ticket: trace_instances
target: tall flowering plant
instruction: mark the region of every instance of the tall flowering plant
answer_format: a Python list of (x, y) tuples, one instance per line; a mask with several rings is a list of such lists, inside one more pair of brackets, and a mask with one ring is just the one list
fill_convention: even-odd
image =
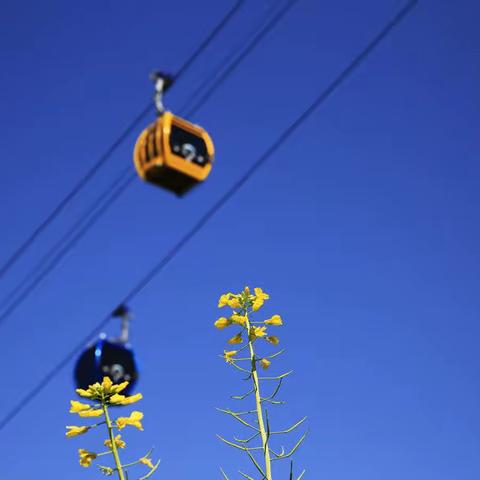
[[(237, 330), (234, 336), (228, 339), (227, 344), (238, 346), (231, 350), (224, 350), (222, 357), (225, 359), (226, 363), (247, 376), (246, 380), (250, 381), (251, 388), (245, 393), (230, 397), (238, 401), (248, 401), (252, 399), (252, 407), (239, 411), (228, 409), (218, 409), (222, 412), (232, 417), (250, 432), (245, 438), (236, 438), (229, 440), (219, 435), (219, 439), (226, 444), (245, 453), (251, 461), (260, 480), (272, 480), (272, 462), (291, 458), (305, 439), (307, 432), (303, 433), (289, 451), (285, 451), (283, 447), (279, 450), (272, 445), (272, 439), (280, 435), (288, 434), (304, 423), (306, 416), (285, 430), (272, 430), (267, 407), (285, 403), (277, 399), (277, 395), (285, 378), (292, 373), (291, 371), (275, 376), (263, 376), (258, 369), (266, 370), (270, 368), (273, 360), (285, 351), (280, 350), (270, 355), (261, 354), (263, 341), (278, 347), (280, 341), (278, 335), (270, 335), (270, 329), (283, 326), (283, 320), (279, 314), (260, 321), (254, 320), (254, 315), (270, 297), (260, 288), (255, 288), (253, 294), (247, 286), (243, 291), (237, 294), (229, 293), (221, 295), (218, 304), (218, 308), (231, 307), (232, 314), (220, 317), (214, 324), (217, 329), (222, 330), (230, 327)], [(264, 383), (274, 382), (268, 394), (264, 394)], [(252, 476), (240, 471), (241, 475), (248, 480), (255, 480)], [(290, 480), (294, 479), (292, 459), (290, 465)], [(305, 474), (304, 469), (295, 480), (301, 480)], [(228, 480), (228, 475), (221, 469), (224, 479)]]
[(88, 403), (71, 400), (70, 413), (75, 414), (82, 418), (99, 418), (97, 422), (91, 425), (75, 426), (67, 426), (66, 436), (69, 438), (84, 434), (95, 428), (103, 426), (106, 430), (107, 438), (104, 442), (107, 451), (97, 453), (82, 448), (78, 449), (79, 462), (82, 467), (89, 467), (95, 461), (101, 457), (112, 458), (113, 466), (97, 465), (100, 471), (107, 476), (117, 475), (119, 480), (129, 480), (129, 469), (135, 465), (142, 464), (148, 467), (148, 472), (137, 480), (145, 480), (151, 476), (159, 466), (160, 460), (156, 464), (152, 463), (151, 456), (152, 450), (139, 459), (128, 463), (121, 463), (119, 450), (126, 448), (126, 443), (119, 432), (129, 425), (143, 431), (142, 421), (143, 413), (139, 411), (132, 411), (128, 417), (119, 417), (113, 420), (111, 416), (110, 407), (130, 405), (139, 401), (143, 396), (139, 393), (130, 397), (120, 394), (128, 385), (127, 381), (115, 386), (109, 377), (104, 377), (103, 381), (89, 386), (87, 390), (81, 389), (76, 390), (79, 395), (87, 399)]

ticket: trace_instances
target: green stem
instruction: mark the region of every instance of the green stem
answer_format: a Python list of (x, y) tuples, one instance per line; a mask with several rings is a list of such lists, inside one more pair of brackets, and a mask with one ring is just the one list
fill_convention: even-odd
[(125, 480), (125, 478), (122, 466), (120, 460), (117, 447), (115, 442), (115, 438), (112, 424), (111, 420), (109, 416), (107, 404), (102, 401), (102, 405), (108, 430), (109, 438), (112, 446), (111, 447), (112, 452), (115, 462), (117, 473), (118, 471), (119, 480)]
[[(251, 365), (251, 372), (255, 395), (256, 406), (256, 410), (264, 454), (266, 480), (272, 480), (270, 451), (268, 445), (268, 439), (264, 421), (261, 401), (260, 388), (255, 356), (253, 345), (253, 341), (249, 339), (249, 345)], [(249, 333), (251, 325), (247, 314), (245, 314), (247, 319), (246, 323), (247, 333)]]

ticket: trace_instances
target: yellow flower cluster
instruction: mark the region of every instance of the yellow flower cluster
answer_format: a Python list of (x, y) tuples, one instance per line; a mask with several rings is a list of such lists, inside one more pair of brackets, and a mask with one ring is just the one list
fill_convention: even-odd
[[(233, 345), (242, 344), (244, 340), (244, 332), (249, 343), (253, 342), (258, 339), (263, 339), (276, 346), (280, 341), (278, 337), (274, 335), (268, 335), (267, 327), (272, 326), (283, 326), (282, 318), (277, 314), (261, 322), (251, 322), (249, 319), (249, 314), (257, 311), (263, 306), (265, 301), (269, 299), (269, 295), (260, 288), (254, 288), (254, 293), (252, 294), (248, 286), (241, 293), (235, 294), (230, 292), (221, 295), (218, 302), (218, 307), (221, 308), (228, 306), (233, 309), (232, 315), (219, 317), (213, 324), (219, 331), (235, 324), (243, 329), (227, 340), (228, 344)], [(223, 356), (227, 363), (233, 363), (239, 350), (225, 350)], [(271, 363), (268, 359), (262, 359), (259, 364), (265, 369), (269, 367)]]
[(262, 307), (264, 303), (264, 301), (269, 299), (269, 295), (264, 292), (261, 288), (254, 288), (254, 295), (251, 294), (249, 287), (247, 287), (239, 294), (227, 293), (220, 296), (218, 303), (218, 307), (221, 308), (227, 305), (233, 309), (250, 308), (254, 311), (256, 311)]
[[(98, 400), (110, 404), (116, 404), (127, 405), (136, 402), (142, 398), (141, 394), (138, 394), (131, 397), (127, 397), (118, 394), (128, 386), (129, 382), (125, 381), (117, 385), (113, 384), (112, 380), (108, 377), (104, 377), (102, 383), (97, 382), (86, 389), (76, 389), (77, 394), (85, 398), (92, 400)], [(84, 404), (75, 401), (75, 408), (72, 401), (72, 408), (78, 409), (75, 412), (70, 413), (79, 413), (87, 409)]]
[[(214, 323), (215, 327), (220, 330), (224, 329), (232, 325), (242, 326), (246, 329), (248, 323), (248, 340), (253, 341), (259, 338), (263, 338), (270, 343), (274, 345), (278, 345), (280, 340), (277, 336), (271, 336), (267, 335), (266, 326), (279, 326), (283, 325), (282, 318), (277, 314), (263, 321), (264, 326), (250, 326), (248, 319), (248, 313), (256, 311), (263, 306), (265, 300), (269, 299), (269, 295), (260, 288), (254, 288), (254, 294), (250, 294), (250, 288), (246, 287), (240, 294), (227, 293), (220, 296), (218, 303), (219, 308), (230, 306), (234, 311), (230, 317), (223, 316), (217, 319)], [(243, 330), (232, 337), (228, 341), (229, 344), (239, 344), (243, 343)]]
[(104, 377), (102, 382), (97, 382), (85, 389), (76, 389), (79, 395), (90, 400), (93, 403), (85, 403), (75, 400), (71, 401), (70, 413), (78, 414), (81, 418), (104, 416), (101, 422), (88, 426), (67, 426), (66, 436), (70, 438), (85, 433), (91, 429), (105, 424), (108, 431), (109, 438), (104, 441), (104, 445), (109, 449), (105, 452), (97, 453), (82, 449), (78, 449), (80, 466), (89, 467), (96, 458), (108, 454), (112, 454), (115, 462), (115, 468), (99, 465), (101, 472), (110, 477), (117, 470), (121, 478), (124, 467), (139, 464), (144, 464), (150, 468), (150, 472), (142, 478), (148, 478), (158, 467), (159, 461), (154, 465), (150, 458), (150, 453), (136, 461), (123, 466), (120, 460), (118, 449), (123, 449), (127, 446), (120, 434), (114, 435), (115, 429), (121, 430), (128, 426), (132, 426), (143, 431), (142, 421), (144, 414), (138, 411), (134, 411), (127, 417), (119, 417), (115, 420), (111, 420), (109, 412), (109, 406), (120, 406), (133, 404), (142, 399), (141, 393), (130, 396), (120, 394), (129, 385), (127, 381), (115, 386), (109, 377)]

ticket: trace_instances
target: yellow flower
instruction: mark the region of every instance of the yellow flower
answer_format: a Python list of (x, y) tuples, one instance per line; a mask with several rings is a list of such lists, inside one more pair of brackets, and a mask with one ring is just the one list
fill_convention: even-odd
[(143, 430), (143, 425), (142, 427), (141, 421), (143, 418), (143, 413), (138, 411), (133, 411), (130, 415), (130, 417), (119, 417), (116, 421), (117, 428), (120, 430), (124, 428), (128, 425), (134, 426), (140, 430)]
[(121, 383), (116, 385), (112, 385), (111, 389), (111, 393), (118, 393), (124, 390), (129, 384), (129, 382), (127, 381), (125, 381)]
[(264, 322), (266, 325), (279, 326), (283, 325), (282, 319), (281, 319), (280, 315), (274, 315), (269, 319), (265, 320)]
[(253, 311), (257, 311), (263, 306), (264, 302), (264, 300), (262, 299), (256, 298), (258, 299), (255, 299), (252, 305), (252, 309)]
[(109, 403), (114, 404), (122, 404), (122, 402), (127, 398), (123, 395), (121, 395), (116, 393), (113, 395), (108, 399)]
[(214, 326), (218, 329), (223, 329), (229, 326), (232, 322), (228, 319), (224, 317), (220, 317), (214, 324)]
[(265, 336), (266, 334), (266, 327), (251, 327), (250, 330), (249, 334), (249, 338), (250, 340), (254, 340), (257, 338), (261, 338)]
[(254, 288), (255, 298), (253, 303), (252, 306), (253, 311), (256, 311), (263, 306), (265, 300), (269, 299), (269, 295), (263, 292), (264, 291), (260, 288)]
[(135, 403), (143, 398), (142, 394), (140, 393), (136, 394), (135, 395), (126, 397), (121, 403), (121, 405), (129, 405), (133, 403)]
[(112, 380), (108, 377), (106, 375), (103, 379), (102, 384), (103, 392), (106, 394), (110, 393), (111, 388), (113, 384)]
[[(114, 439), (115, 445), (119, 448), (120, 448), (124, 449), (126, 446), (126, 442), (121, 439), (121, 435), (119, 433)], [(104, 445), (109, 448), (112, 449), (112, 443), (110, 439), (108, 439), (104, 441)]]
[(228, 305), (232, 308), (240, 308), (241, 306), (239, 299), (236, 297), (234, 297), (228, 301)]
[(88, 410), (92, 407), (88, 404), (84, 404), (80, 402), (71, 400), (73, 401), (70, 401), (71, 404), (70, 413), (78, 413), (83, 411)]
[(263, 369), (268, 369), (271, 363), (268, 359), (264, 358), (262, 360), (261, 358), (260, 365), (261, 365)]
[(243, 326), (246, 324), (247, 318), (246, 316), (242, 316), (237, 314), (235, 314), (230, 317), (231, 322), (235, 324)]
[(77, 390), (76, 388), (76, 393), (81, 396), (83, 397), (90, 398), (92, 397), (92, 392), (88, 391), (90, 390), (86, 390), (79, 388)]
[(114, 469), (110, 467), (100, 466), (99, 467), (99, 468), (104, 475), (109, 476), (113, 475), (114, 471)]
[(250, 295), (250, 290), (248, 286), (245, 286), (244, 291), (244, 292), (246, 295)]
[(269, 295), (264, 292), (263, 291), (261, 288), (254, 288), (255, 297), (260, 298), (263, 300), (267, 300), (269, 299)]
[(68, 431), (66, 432), (66, 436), (69, 438), (86, 433), (90, 428), (89, 426), (67, 426)]
[(89, 467), (92, 463), (92, 462), (97, 456), (97, 454), (83, 449), (79, 449), (78, 451), (79, 455), (79, 462), (81, 466), (85, 467)]
[(129, 382), (124, 382), (115, 386), (112, 381), (109, 377), (104, 377), (101, 384), (97, 382), (93, 384), (88, 386), (87, 390), (79, 388), (76, 391), (80, 396), (92, 399), (102, 399), (105, 395), (107, 396), (113, 394), (118, 393), (123, 390), (128, 386)]
[(116, 394), (112, 395), (109, 399), (110, 404), (128, 405), (136, 402), (142, 399), (143, 398), (141, 393), (131, 396), (127, 397), (123, 395)]
[(280, 342), (278, 337), (276, 336), (268, 336), (266, 339), (266, 340), (274, 345), (278, 345)]
[(233, 350), (231, 351), (224, 351), (224, 357), (227, 363), (231, 363), (233, 362), (233, 358), (238, 352), (237, 350)]
[(238, 334), (229, 339), (228, 342), (230, 344), (239, 344), (243, 342), (242, 334), (240, 333), (238, 333)]
[(83, 418), (92, 417), (98, 417), (102, 415), (103, 414), (103, 410), (101, 409), (90, 409), (92, 410), (82, 411), (78, 412), (78, 415)]
[(143, 464), (148, 466), (149, 468), (153, 469), (154, 467), (154, 466), (151, 461), (148, 457), (143, 457), (138, 461)]
[(218, 308), (221, 308), (227, 305), (229, 300), (232, 295), (232, 293), (228, 293), (220, 296), (218, 303)]

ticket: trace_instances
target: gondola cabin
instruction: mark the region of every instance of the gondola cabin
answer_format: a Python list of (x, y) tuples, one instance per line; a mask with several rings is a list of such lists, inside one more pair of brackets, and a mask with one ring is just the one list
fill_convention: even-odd
[(168, 112), (164, 112), (156, 121), (142, 132), (136, 143), (134, 150), (134, 164), (139, 176), (148, 182), (171, 191), (180, 196), (199, 183), (205, 180), (211, 171), (214, 154), (214, 146), (209, 134), (202, 128)]
[(81, 355), (78, 359), (75, 367), (74, 374), (75, 383), (78, 388), (86, 389), (90, 385), (96, 382), (101, 382), (104, 376), (108, 376), (116, 384), (128, 381), (129, 384), (123, 393), (131, 393), (138, 378), (138, 371), (134, 353), (129, 347), (121, 342), (108, 340), (106, 338), (100, 337), (94, 344), (89, 346)]

